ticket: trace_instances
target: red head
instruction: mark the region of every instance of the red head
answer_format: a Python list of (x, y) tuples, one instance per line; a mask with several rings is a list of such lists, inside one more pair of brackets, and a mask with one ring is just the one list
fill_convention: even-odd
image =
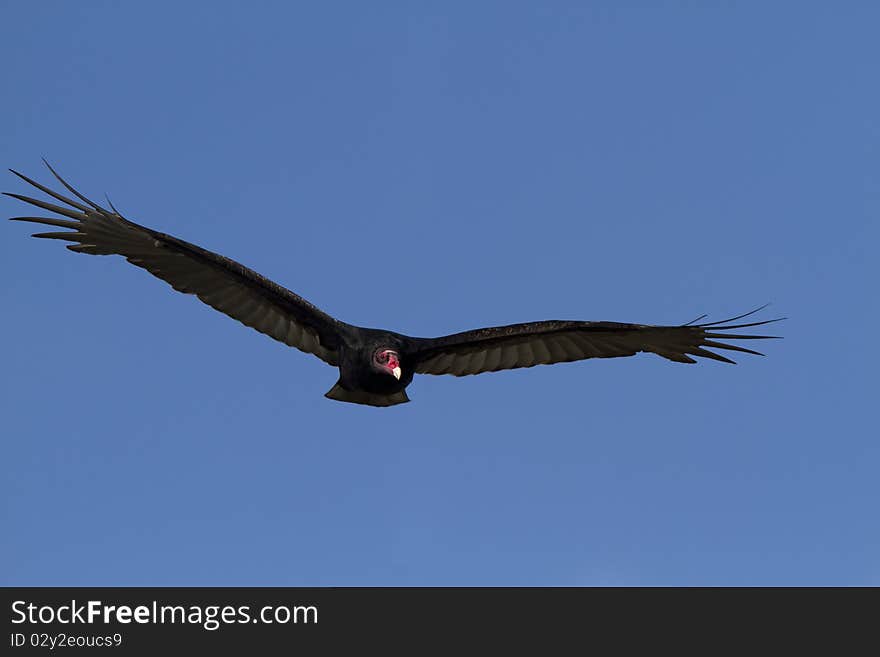
[(383, 372), (391, 375), (400, 380), (402, 372), (400, 365), (400, 360), (398, 352), (392, 349), (386, 348), (378, 348), (373, 355), (373, 363), (376, 368)]

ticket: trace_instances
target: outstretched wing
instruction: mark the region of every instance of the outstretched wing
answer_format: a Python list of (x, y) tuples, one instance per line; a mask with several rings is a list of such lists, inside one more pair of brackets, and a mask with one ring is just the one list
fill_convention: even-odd
[(763, 355), (754, 350), (716, 340), (744, 340), (767, 339), (775, 336), (731, 334), (727, 331), (762, 325), (781, 320), (777, 319), (739, 324), (730, 323), (757, 312), (760, 308), (743, 315), (718, 322), (698, 324), (692, 323), (678, 326), (662, 326), (609, 322), (567, 321), (545, 321), (479, 329), (437, 338), (420, 340), (414, 355), (416, 372), (427, 374), (450, 374), (459, 376), (587, 359), (631, 356), (639, 352), (651, 352), (676, 362), (695, 363), (694, 357), (703, 357), (730, 363), (735, 361), (713, 352), (709, 348)]
[(33, 234), (34, 237), (67, 240), (75, 243), (66, 247), (74, 252), (98, 255), (119, 255), (168, 283), (177, 291), (197, 295), (200, 300), (223, 313), (281, 342), (317, 356), (331, 365), (336, 365), (341, 323), (292, 292), (234, 261), (169, 235), (158, 232), (125, 219), (114, 208), (107, 210), (78, 193), (46, 163), (59, 182), (82, 203), (64, 196), (15, 171), (11, 172), (65, 205), (59, 205), (17, 194), (4, 194), (67, 218), (16, 217), (11, 220), (43, 224), (73, 230)]

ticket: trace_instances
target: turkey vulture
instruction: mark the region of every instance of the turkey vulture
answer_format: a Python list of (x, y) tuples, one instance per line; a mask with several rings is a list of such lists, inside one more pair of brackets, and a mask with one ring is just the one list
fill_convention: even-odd
[(74, 242), (66, 247), (74, 252), (96, 255), (118, 254), (184, 293), (193, 294), (217, 310), (281, 342), (314, 355), (339, 370), (339, 380), (324, 396), (335, 400), (382, 407), (409, 402), (405, 390), (416, 374), (450, 374), (458, 376), (586, 359), (629, 356), (647, 351), (676, 362), (695, 363), (694, 356), (730, 363), (735, 362), (706, 348), (712, 348), (761, 355), (758, 351), (718, 341), (722, 339), (746, 340), (764, 339), (776, 336), (730, 334), (726, 331), (767, 324), (778, 319), (731, 324), (759, 310), (721, 321), (697, 324), (705, 315), (684, 325), (666, 326), (597, 321), (542, 321), (479, 329), (436, 338), (416, 338), (389, 331), (357, 327), (333, 318), (294, 293), (234, 261), (177, 238), (129, 221), (108, 200), (109, 210), (85, 198), (44, 162), (54, 176), (77, 200), (66, 197), (11, 169), (19, 178), (64, 204), (60, 205), (14, 193), (4, 194), (66, 218), (22, 216), (11, 219), (72, 230), (40, 233), (32, 236)]

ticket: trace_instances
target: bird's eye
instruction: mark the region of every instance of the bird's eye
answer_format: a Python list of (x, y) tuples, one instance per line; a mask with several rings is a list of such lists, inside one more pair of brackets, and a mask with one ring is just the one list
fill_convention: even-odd
[(389, 356), (388, 352), (384, 351), (378, 354), (378, 361), (381, 363), (385, 363), (389, 360)]

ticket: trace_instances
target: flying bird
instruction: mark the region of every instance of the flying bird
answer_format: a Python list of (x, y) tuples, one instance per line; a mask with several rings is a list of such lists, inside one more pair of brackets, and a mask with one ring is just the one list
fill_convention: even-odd
[(764, 355), (754, 350), (718, 340), (758, 340), (777, 336), (731, 334), (727, 331), (765, 325), (783, 318), (733, 324), (765, 307), (722, 321), (698, 323), (705, 315), (683, 325), (669, 326), (597, 321), (541, 321), (477, 329), (435, 338), (417, 338), (390, 331), (354, 326), (332, 317), (293, 292), (230, 259), (180, 239), (137, 224), (123, 217), (108, 199), (108, 210), (77, 192), (44, 160), (51, 173), (76, 200), (71, 199), (11, 169), (13, 174), (64, 205), (12, 193), (4, 194), (65, 218), (14, 216), (13, 221), (31, 222), (70, 230), (36, 233), (33, 237), (70, 241), (69, 251), (94, 255), (117, 255), (170, 284), (177, 291), (194, 295), (213, 308), (285, 344), (314, 355), (339, 370), (338, 382), (324, 395), (333, 400), (382, 407), (409, 402), (406, 391), (415, 374), (448, 374), (460, 376), (588, 359), (631, 356), (639, 352), (650, 352), (675, 362), (696, 363), (694, 356), (730, 363), (735, 362), (709, 349)]

